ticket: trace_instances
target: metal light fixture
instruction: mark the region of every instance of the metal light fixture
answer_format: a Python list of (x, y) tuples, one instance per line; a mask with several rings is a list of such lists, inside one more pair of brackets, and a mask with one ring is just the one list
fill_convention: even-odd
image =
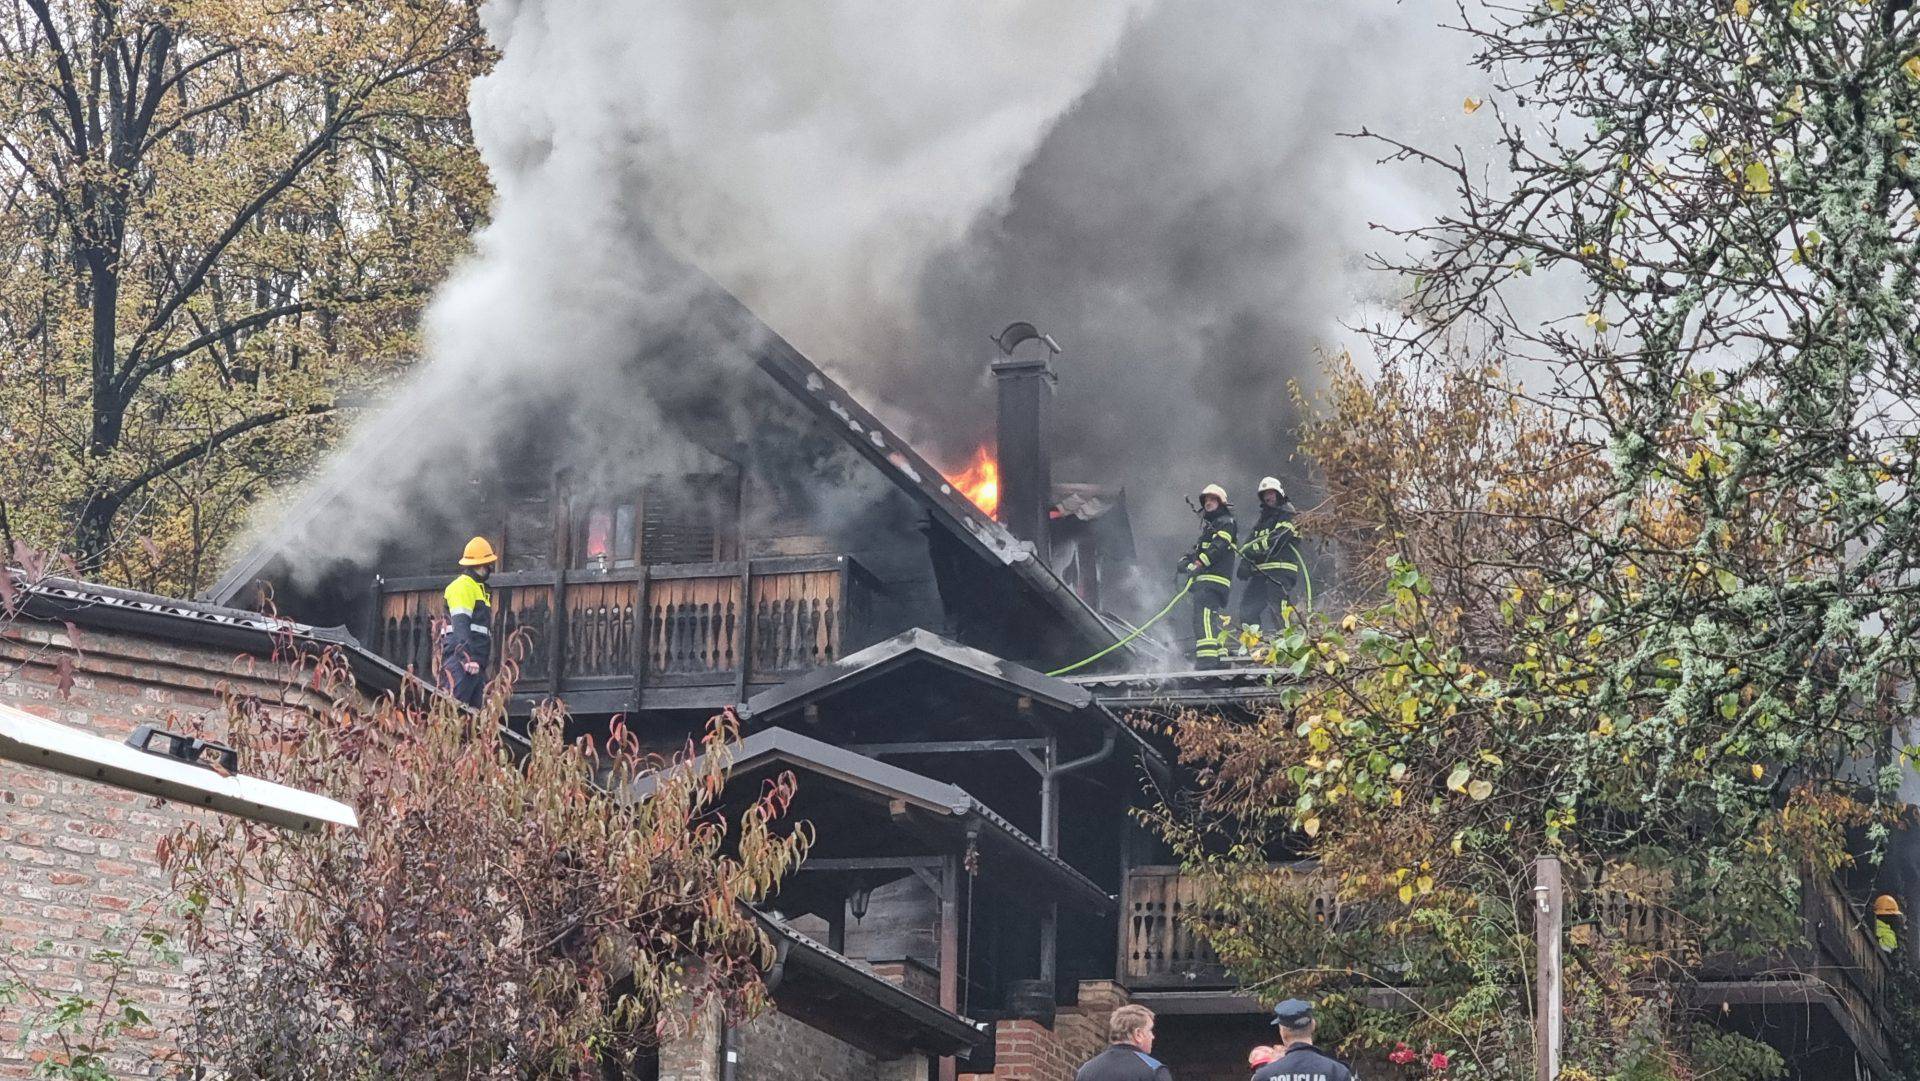
[(849, 909), (855, 921), (863, 921), (869, 908), (872, 891), (871, 887), (861, 887), (854, 890), (849, 899)]

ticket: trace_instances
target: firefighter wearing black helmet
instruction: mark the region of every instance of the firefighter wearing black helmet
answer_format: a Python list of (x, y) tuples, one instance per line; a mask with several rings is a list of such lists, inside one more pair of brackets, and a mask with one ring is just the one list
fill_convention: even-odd
[(1259, 516), (1249, 537), (1239, 548), (1241, 560), (1237, 576), (1247, 582), (1236, 612), (1243, 632), (1259, 633), (1270, 611), (1277, 617), (1286, 594), (1301, 566), (1291, 505), (1279, 479), (1268, 475), (1258, 485)]
[(1194, 660), (1198, 669), (1225, 668), (1227, 651), (1228, 604), (1236, 557), (1236, 527), (1224, 489), (1218, 484), (1209, 484), (1200, 493), (1202, 524), (1199, 538), (1179, 562), (1179, 573), (1187, 579), (1195, 641)]

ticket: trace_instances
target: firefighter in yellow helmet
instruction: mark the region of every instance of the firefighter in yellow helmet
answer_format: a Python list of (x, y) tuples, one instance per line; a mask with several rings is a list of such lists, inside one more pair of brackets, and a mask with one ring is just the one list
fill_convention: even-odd
[(457, 700), (473, 708), (480, 705), (486, 679), (485, 672), (492, 650), (491, 624), (492, 606), (491, 594), (486, 584), (498, 559), (490, 543), (483, 537), (476, 536), (467, 543), (458, 564), (465, 569), (446, 587), (444, 594), (449, 620), (441, 639), (441, 687)]
[(1876, 941), (1883, 952), (1894, 953), (1899, 947), (1900, 935), (1904, 928), (1904, 916), (1896, 899), (1890, 894), (1881, 893), (1873, 901), (1874, 928)]
[(1277, 617), (1282, 604), (1300, 569), (1300, 560), (1291, 505), (1280, 481), (1269, 475), (1258, 484), (1259, 516), (1249, 537), (1239, 548), (1241, 559), (1237, 577), (1247, 581), (1236, 612), (1242, 631), (1258, 635), (1270, 609)]
[(1198, 669), (1224, 668), (1226, 664), (1227, 644), (1228, 603), (1235, 563), (1236, 527), (1224, 489), (1219, 484), (1209, 484), (1200, 493), (1201, 532), (1194, 545), (1180, 560), (1179, 571), (1188, 581), (1195, 639), (1194, 660)]

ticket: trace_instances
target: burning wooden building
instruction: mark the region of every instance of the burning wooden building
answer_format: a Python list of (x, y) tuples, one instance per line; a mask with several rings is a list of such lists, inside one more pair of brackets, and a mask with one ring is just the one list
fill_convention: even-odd
[[(340, 625), (397, 666), (430, 671), (442, 588), (468, 535), (495, 538), (504, 559), (493, 580), (497, 631), (525, 642), (512, 678), (512, 713), (557, 696), (588, 730), (617, 715), (660, 746), (675, 746), (717, 709), (734, 706), (745, 722), (732, 780), (744, 800), (773, 771), (800, 778), (795, 813), (815, 824), (820, 842), (767, 917), (810, 992), (779, 995), (782, 1017), (731, 1034), (719, 1023), (696, 1029), (699, 1043), (663, 1053), (660, 1077), (775, 1077), (767, 1063), (800, 1047), (827, 1077), (914, 1076), (930, 1060), (938, 1074), (1061, 1079), (1104, 1044), (1104, 1017), (1121, 1002), (1141, 1001), (1161, 1014), (1159, 1053), (1181, 1078), (1243, 1076), (1246, 1048), (1267, 1039), (1266, 1004), (1239, 992), (1180, 914), (1197, 889), (1131, 815), (1179, 783), (1166, 742), (1128, 719), (1139, 710), (1250, 709), (1271, 695), (1270, 672), (1136, 674), (1172, 665), (1101, 610), (1134, 554), (1122, 491), (1052, 482), (1046, 444), (1052, 341), (1012, 327), (992, 368), (999, 399), (997, 449), (951, 480), (818, 367), (722, 293), (715, 317), (753, 330), (733, 336), (756, 423), (692, 425), (674, 455), (582, 463), (555, 431), (510, 431), (512, 467), (469, 477), (461, 514), (436, 509), (369, 559), (313, 570), (269, 543), (241, 557), (210, 599), (247, 607), (266, 599), (307, 624)], [(1823, 1058), (1885, 1075), (1886, 964), (1827, 892), (1810, 891), (1811, 965), (1834, 978), (1795, 986), (1732, 972), (1712, 992), (1762, 1026), (1787, 1024)], [(331, 494), (321, 490), (290, 512), (292, 526), (326, 521)], [(1070, 675), (1048, 675), (1105, 650), (1104, 659)]]

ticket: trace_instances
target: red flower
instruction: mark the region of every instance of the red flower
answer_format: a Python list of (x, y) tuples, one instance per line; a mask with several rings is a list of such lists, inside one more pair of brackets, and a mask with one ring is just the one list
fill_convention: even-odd
[(1415, 1052), (1403, 1042), (1396, 1043), (1396, 1049), (1387, 1056), (1391, 1063), (1403, 1065), (1413, 1062), (1416, 1056)]
[(1447, 1069), (1450, 1064), (1450, 1060), (1446, 1054), (1442, 1052), (1434, 1052), (1431, 1056), (1428, 1063), (1430, 1069), (1437, 1072)]

